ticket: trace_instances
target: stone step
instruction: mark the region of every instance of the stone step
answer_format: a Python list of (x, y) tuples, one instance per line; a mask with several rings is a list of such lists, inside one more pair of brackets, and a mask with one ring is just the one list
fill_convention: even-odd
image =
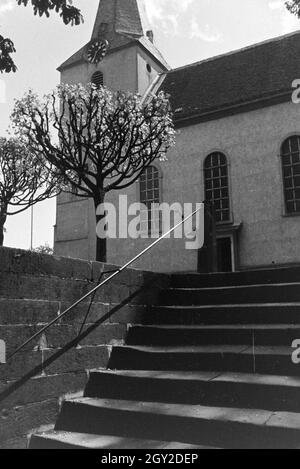
[[(136, 321), (127, 320), (127, 311), (121, 311), (129, 324), (137, 323), (128, 328), (125, 346), (115, 344), (112, 348), (107, 369), (91, 371), (83, 398), (68, 399), (63, 402), (55, 430), (32, 436), (29, 448), (126, 449), (253, 448), (300, 448), (300, 366), (292, 362), (292, 342), (300, 339), (300, 265), (296, 267), (224, 274), (177, 274), (172, 276), (170, 287), (161, 291), (159, 296), (149, 298), (151, 306), (145, 308)], [(118, 290), (114, 284), (95, 301), (108, 300), (114, 304), (131, 292)], [(58, 283), (59, 300), (69, 301), (75, 290), (87, 288), (86, 282), (76, 281), (71, 283), (67, 294), (60, 292)], [(7, 334), (16, 333), (15, 328), (1, 326)], [(46, 296), (52, 305), (54, 298)], [(40, 284), (40, 291), (48, 286)], [(22, 296), (22, 291), (17, 291), (17, 297)]]
[[(58, 431), (51, 431), (31, 436), (29, 449), (96, 449), (100, 450), (131, 449), (160, 449), (165, 450), (172, 449), (180, 449), (184, 450), (193, 449), (206, 449), (207, 447), (201, 447), (194, 445), (186, 444), (178, 442), (174, 442), (150, 440), (144, 440), (136, 438), (117, 437), (110, 435), (98, 435), (85, 433)], [(218, 449), (216, 448), (207, 448), (210, 449)]]
[(268, 269), (243, 271), (231, 273), (222, 273), (200, 274), (194, 273), (174, 274), (171, 278), (171, 286), (175, 288), (182, 287), (194, 288), (207, 287), (238, 285), (264, 284), (275, 283), (279, 283), (300, 282), (300, 266), (296, 266), (294, 267), (288, 267)]
[(203, 445), (232, 448), (300, 448), (300, 413), (293, 413), (253, 409), (230, 408), (150, 402), (144, 402), (106, 399), (81, 398), (72, 400), (65, 400), (55, 430), (110, 435), (122, 438), (134, 438), (164, 441), (178, 441), (184, 443), (196, 445)]
[(156, 402), (191, 404), (199, 404), (207, 406), (238, 407), (250, 409), (255, 408), (283, 411), (300, 412), (300, 378), (296, 377), (273, 376), (253, 374), (209, 372), (143, 371), (122, 371), (100, 370), (91, 373), (85, 392), (85, 397), (91, 397)]
[(179, 325), (202, 325), (209, 324), (213, 325), (230, 324), (279, 324), (283, 323), (294, 324), (300, 324), (300, 302), (288, 303), (273, 303), (265, 304), (261, 303), (253, 304), (229, 304), (220, 305), (214, 304), (210, 305), (186, 306), (182, 305), (178, 306), (152, 306), (144, 317), (143, 324), (154, 325), (168, 324)]
[(300, 325), (278, 324), (274, 325), (266, 324), (258, 325), (247, 324), (245, 325), (221, 325), (191, 326), (170, 325), (166, 326), (132, 326), (129, 330), (126, 339), (127, 345), (212, 345), (225, 344), (238, 345), (242, 344), (251, 345), (281, 345), (290, 346), (295, 339), (300, 339)]
[(276, 375), (300, 376), (300, 365), (293, 364), (292, 357), (293, 350), (291, 347), (277, 346), (256, 346), (253, 350), (253, 347), (248, 345), (211, 345), (209, 346), (177, 347), (172, 347), (162, 346), (158, 347), (126, 346), (121, 347), (117, 346), (113, 347), (108, 366), (109, 369), (130, 370), (157, 370), (161, 371), (165, 370), (178, 371), (229, 371), (247, 373), (256, 373)]
[(166, 305), (183, 305), (187, 306), (192, 305), (238, 304), (269, 303), (300, 302), (300, 283), (287, 283), (285, 284), (257, 285), (220, 287), (200, 288), (170, 288), (161, 291), (159, 299), (161, 304)]

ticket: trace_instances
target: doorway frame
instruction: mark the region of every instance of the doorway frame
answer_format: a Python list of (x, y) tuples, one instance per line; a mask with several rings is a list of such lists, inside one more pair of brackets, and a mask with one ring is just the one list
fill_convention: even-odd
[(230, 238), (231, 242), (231, 248), (232, 268), (232, 272), (235, 272), (239, 270), (239, 256), (238, 241), (240, 229), (242, 228), (242, 223), (237, 224), (229, 224), (231, 225), (217, 224), (216, 227), (216, 239)]

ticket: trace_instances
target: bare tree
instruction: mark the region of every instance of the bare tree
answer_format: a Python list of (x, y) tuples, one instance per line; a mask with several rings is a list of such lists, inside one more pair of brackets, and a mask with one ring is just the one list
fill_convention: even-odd
[[(157, 96), (152, 96), (145, 105), (140, 96), (126, 92), (113, 92), (103, 87), (97, 88), (92, 85), (79, 85), (61, 85), (50, 95), (41, 101), (31, 92), (27, 93), (23, 99), (16, 102), (12, 118), (15, 130), (34, 152), (46, 158), (50, 165), (55, 166), (68, 185), (68, 191), (83, 197), (93, 198), (96, 213), (98, 206), (104, 202), (106, 194), (111, 191), (125, 189), (139, 179), (142, 172), (157, 158), (164, 159), (169, 146), (174, 143), (175, 135), (168, 98), (162, 93)], [(97, 260), (106, 261), (106, 240), (97, 238)], [(96, 222), (102, 218), (96, 214)]]
[(52, 168), (46, 165), (22, 144), (14, 139), (10, 139), (0, 138), (0, 246), (3, 246), (4, 236), (4, 226), (8, 216), (17, 214), (26, 210), (31, 206), (48, 198), (55, 196), (59, 191), (59, 183)]
[[(79, 9), (72, 5), (72, 0), (15, 0), (20, 5), (27, 6), (30, 1), (35, 15), (43, 16), (44, 14), (49, 17), (51, 11), (54, 11), (60, 15), (65, 24), (78, 25), (84, 20)], [(12, 72), (16, 72), (17, 68), (11, 55), (16, 52), (14, 44), (10, 38), (4, 38), (0, 33), (0, 72), (4, 72), (8, 73)]]

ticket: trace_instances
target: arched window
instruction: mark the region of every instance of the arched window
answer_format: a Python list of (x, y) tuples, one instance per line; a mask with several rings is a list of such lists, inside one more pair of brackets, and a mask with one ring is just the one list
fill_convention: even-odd
[(160, 204), (160, 177), (159, 170), (155, 166), (151, 165), (144, 170), (140, 177), (139, 183), (140, 195), (140, 203), (144, 204), (147, 208), (147, 213), (148, 217), (145, 217), (145, 221), (142, 221), (141, 231), (148, 231), (148, 233), (161, 231), (160, 214), (158, 209), (153, 208), (153, 204)]
[(293, 136), (284, 141), (281, 148), (281, 155), (283, 175), (283, 180), (285, 201), (286, 213), (289, 214), (300, 213), (300, 136)]
[(104, 82), (104, 77), (102, 72), (101, 71), (97, 71), (92, 75), (91, 82), (91, 83), (98, 87), (103, 86)]
[(205, 199), (208, 201), (214, 202), (216, 213), (216, 222), (226, 222), (230, 221), (230, 204), (229, 193), (228, 170), (227, 158), (223, 153), (215, 152), (206, 157), (204, 164), (205, 188)]

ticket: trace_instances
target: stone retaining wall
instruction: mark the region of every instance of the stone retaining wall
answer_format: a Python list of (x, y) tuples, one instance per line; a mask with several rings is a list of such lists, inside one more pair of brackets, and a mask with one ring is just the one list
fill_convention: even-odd
[[(131, 269), (127, 269), (96, 294), (92, 306), (87, 300), (53, 326), (44, 334), (29, 345), (6, 364), (0, 364), (0, 448), (26, 448), (29, 434), (42, 427), (52, 425), (55, 421), (61, 400), (65, 395), (81, 392), (85, 386), (89, 370), (107, 366), (111, 348), (114, 344), (123, 343), (129, 323), (142, 323), (145, 315), (149, 314), (149, 305), (155, 304), (159, 290), (169, 284), (169, 276)], [(0, 338), (6, 342), (7, 354), (11, 354), (22, 343), (74, 302), (96, 285), (99, 278), (104, 279), (110, 274), (103, 275), (104, 271), (114, 271), (117, 267), (112, 265), (38, 254), (20, 250), (0, 248)], [(88, 311), (88, 316), (83, 329), (82, 324)]]

